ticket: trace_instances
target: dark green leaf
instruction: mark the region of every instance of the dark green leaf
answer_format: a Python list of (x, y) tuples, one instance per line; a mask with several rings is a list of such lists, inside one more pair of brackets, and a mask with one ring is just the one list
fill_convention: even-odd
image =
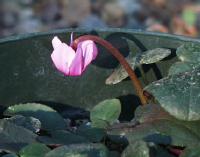
[(72, 157), (76, 156), (81, 157), (108, 157), (108, 151), (106, 147), (104, 145), (100, 144), (75, 144), (77, 145), (72, 145), (62, 146), (55, 149), (45, 155), (45, 157)]
[(121, 110), (121, 105), (119, 100), (117, 99), (108, 99), (110, 100), (105, 100), (96, 105), (91, 111), (90, 118), (92, 122), (92, 126), (94, 127), (101, 128), (105, 128), (109, 125), (113, 124), (119, 117)]
[(135, 143), (131, 143), (124, 151), (123, 150), (122, 157), (150, 157), (150, 154), (149, 147), (148, 147), (146, 142), (140, 141), (136, 141)]
[(81, 125), (83, 126), (78, 127), (77, 132), (77, 134), (84, 137), (88, 139), (92, 142), (100, 142), (105, 135), (105, 130), (100, 128), (94, 128), (90, 126), (85, 125)]
[(20, 157), (45, 157), (43, 156), (51, 150), (51, 149), (46, 146), (46, 145), (38, 143), (35, 143), (31, 144), (21, 149), (19, 153)]
[(54, 130), (65, 129), (65, 124), (66, 126), (64, 119), (53, 109), (45, 105), (34, 103), (29, 103), (25, 104), (21, 104), (8, 107), (8, 109), (3, 113), (6, 115), (12, 116), (15, 115), (22, 115), (28, 117), (34, 117), (40, 120), (40, 121), (42, 125), (42, 129), (49, 130)]
[(88, 143), (89, 141), (88, 139), (82, 136), (74, 134), (64, 130), (56, 130), (58, 131), (53, 131), (52, 134), (52, 138), (57, 140), (58, 142), (59, 140), (59, 144), (63, 144), (65, 145), (69, 144), (84, 143)]
[(25, 117), (21, 115), (17, 115), (15, 116), (14, 116), (10, 118), (7, 119), (7, 121), (8, 121), (15, 124), (16, 125), (21, 126), (32, 131), (37, 133), (38, 132), (40, 131), (41, 126), (41, 122), (37, 119), (33, 117)]
[(0, 150), (6, 150), (16, 152), (23, 147), (28, 144), (34, 142), (37, 136), (37, 135), (31, 132), (31, 131), (24, 128), (20, 126), (14, 125), (16, 124), (11, 123), (6, 120), (0, 120)]
[(158, 81), (152, 83), (146, 87), (145, 86), (145, 90), (146, 90), (153, 94), (162, 107), (172, 115), (179, 119), (184, 120), (200, 120), (200, 69), (196, 69), (192, 71), (170, 76), (162, 79)]
[(198, 43), (199, 44), (195, 43), (189, 43), (182, 45), (179, 47), (178, 48), (176, 52), (177, 55), (180, 60), (184, 62), (199, 63), (200, 61), (200, 44)]
[(58, 131), (53, 131), (52, 133), (52, 137), (44, 136), (40, 136), (36, 139), (39, 141), (45, 144), (50, 145), (66, 145), (70, 144), (85, 143), (89, 143), (89, 140), (86, 138), (82, 136), (75, 134), (72, 133), (64, 130), (56, 130)]

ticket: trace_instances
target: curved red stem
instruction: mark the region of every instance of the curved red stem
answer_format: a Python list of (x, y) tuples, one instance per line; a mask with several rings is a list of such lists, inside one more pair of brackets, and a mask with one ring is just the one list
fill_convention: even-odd
[(108, 49), (111, 54), (122, 64), (124, 68), (127, 72), (129, 75), (129, 76), (131, 79), (137, 93), (143, 105), (147, 104), (147, 99), (144, 95), (142, 86), (135, 73), (129, 64), (125, 59), (121, 53), (120, 54), (119, 50), (114, 47), (107, 41), (97, 36), (91, 35), (83, 35), (85, 36), (81, 36), (74, 40), (73, 44), (72, 42), (72, 47), (76, 49), (79, 42), (87, 40), (91, 40), (97, 43), (102, 45), (103, 46), (107, 49)]

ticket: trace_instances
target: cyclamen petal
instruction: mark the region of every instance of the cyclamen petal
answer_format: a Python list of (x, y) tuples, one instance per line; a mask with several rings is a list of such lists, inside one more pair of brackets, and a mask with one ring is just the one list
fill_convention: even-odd
[(70, 67), (70, 76), (78, 76), (82, 74), (83, 70), (83, 59), (84, 61), (82, 51), (77, 50), (76, 55)]
[(69, 75), (70, 69), (69, 69), (72, 62), (75, 56), (75, 52), (71, 47), (66, 44), (61, 42), (58, 37), (54, 37), (53, 41), (52, 39), (52, 44), (54, 48), (54, 50), (52, 54), (51, 53), (51, 57), (57, 69), (66, 75)]
[(52, 43), (54, 49), (58, 48), (62, 43), (57, 36), (53, 38)]
[(52, 54), (51, 53), (51, 57), (56, 68), (65, 75), (68, 76), (77, 76), (81, 75), (86, 68), (91, 62), (91, 61), (95, 59), (98, 53), (97, 47), (93, 41), (89, 40), (81, 42), (77, 45), (77, 49), (75, 53), (75, 51), (73, 48), (64, 43), (62, 43), (58, 37), (54, 37), (52, 41), (52, 43), (54, 50)]
[(90, 40), (87, 40), (83, 42), (80, 42), (77, 48), (77, 51), (80, 51), (78, 50), (82, 51), (83, 56), (84, 60), (83, 69), (85, 69), (91, 62), (91, 61), (95, 59), (98, 53), (97, 47), (96, 46), (94, 42)]

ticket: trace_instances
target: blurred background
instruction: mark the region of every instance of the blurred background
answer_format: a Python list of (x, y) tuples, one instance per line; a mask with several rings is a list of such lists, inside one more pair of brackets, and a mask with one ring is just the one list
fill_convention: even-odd
[(87, 28), (91, 29), (96, 28), (114, 28), (116, 27), (120, 28), (139, 29), (160, 32), (167, 32), (175, 34), (198, 37), (200, 33), (200, 0), (0, 0), (0, 39), (6, 36), (32, 32), (49, 31), (61, 28)]

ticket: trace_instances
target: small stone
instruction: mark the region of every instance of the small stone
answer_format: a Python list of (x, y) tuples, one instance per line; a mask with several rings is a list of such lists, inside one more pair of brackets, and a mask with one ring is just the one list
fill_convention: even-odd
[(62, 0), (64, 1), (62, 7), (62, 16), (64, 20), (68, 21), (69, 24), (73, 26), (73, 25), (77, 25), (81, 20), (86, 18), (86, 17), (90, 15), (91, 11), (91, 9), (90, 0), (64, 0), (66, 1)]
[(15, 27), (16, 32), (21, 33), (26, 33), (37, 32), (41, 30), (42, 26), (41, 22), (37, 19), (30, 19), (28, 20), (22, 21), (18, 24), (16, 28)]
[(141, 9), (141, 5), (139, 4), (137, 0), (117, 0), (117, 2), (123, 9), (126, 14), (130, 15), (137, 11)]
[(51, 0), (47, 1), (42, 1), (42, 4), (36, 4), (35, 10), (35, 14), (46, 24), (52, 23), (56, 23), (54, 22), (56, 21), (58, 16), (60, 16), (61, 12), (59, 4), (56, 0)]
[(89, 15), (89, 16), (82, 20), (79, 24), (79, 28), (86, 28), (90, 29), (97, 28), (105, 28), (106, 26), (106, 25), (98, 16), (94, 15)]
[(123, 9), (119, 4), (115, 3), (107, 3), (104, 7), (102, 11), (102, 18), (106, 23), (107, 24), (112, 27), (122, 27), (125, 23), (125, 13)]
[(91, 8), (93, 13), (100, 15), (102, 11), (102, 9), (106, 3), (107, 2), (109, 1), (107, 0), (91, 0)]

